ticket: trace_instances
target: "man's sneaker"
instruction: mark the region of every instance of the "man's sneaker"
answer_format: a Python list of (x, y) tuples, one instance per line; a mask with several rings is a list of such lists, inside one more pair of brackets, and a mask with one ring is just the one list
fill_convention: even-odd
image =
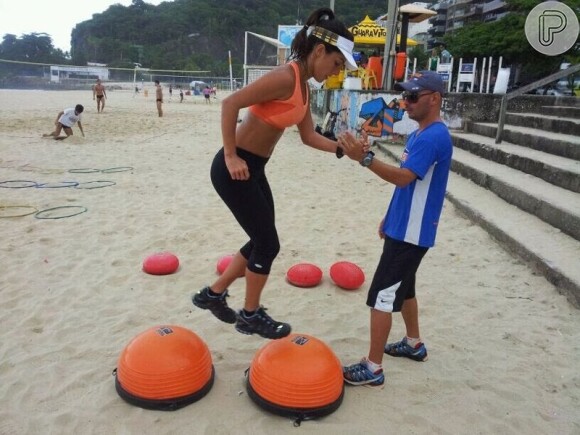
[(222, 321), (231, 324), (235, 323), (237, 319), (236, 312), (228, 306), (226, 299), (229, 295), (227, 290), (218, 296), (211, 296), (208, 292), (210, 287), (205, 287), (194, 295), (192, 299), (193, 304), (198, 307), (204, 309), (209, 309), (213, 315)]
[(360, 385), (379, 386), (384, 384), (384, 376), (382, 368), (373, 373), (367, 366), (365, 357), (360, 362), (349, 366), (343, 367), (343, 378), (346, 383), (353, 385)]
[(260, 306), (252, 316), (248, 317), (244, 314), (243, 310), (240, 310), (235, 327), (238, 332), (250, 335), (255, 333), (265, 338), (272, 339), (279, 339), (289, 335), (291, 331), (291, 327), (289, 324), (275, 321), (268, 315), (265, 313), (266, 309)]
[(424, 344), (421, 343), (415, 347), (410, 346), (407, 342), (407, 338), (405, 336), (401, 341), (394, 343), (388, 344), (385, 346), (384, 353), (396, 357), (406, 357), (416, 361), (425, 361), (428, 359), (427, 350)]

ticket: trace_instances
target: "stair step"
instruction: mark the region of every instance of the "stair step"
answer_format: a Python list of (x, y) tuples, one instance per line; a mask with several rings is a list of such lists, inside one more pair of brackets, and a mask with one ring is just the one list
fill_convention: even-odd
[(451, 131), (455, 146), (487, 159), (510, 167), (542, 179), (552, 184), (575, 192), (580, 193), (580, 161), (573, 160), (503, 141), (501, 144), (496, 144), (494, 139), (484, 136), (456, 131)]
[[(447, 199), (469, 218), (481, 226), (503, 246), (529, 263), (541, 273), (564, 294), (573, 305), (580, 307), (580, 268), (577, 263), (580, 256), (580, 241), (562, 232), (535, 216), (503, 200), (492, 192), (461, 176), (451, 172), (447, 190)], [(386, 145), (377, 142), (379, 149), (395, 161), (399, 160), (403, 147), (390, 144)], [(458, 154), (468, 153), (462, 150), (454, 149), (454, 161)]]
[[(515, 144), (563, 157), (580, 160), (580, 137), (546, 131), (539, 129), (509, 125), (505, 125), (503, 130), (502, 141), (506, 141)], [(497, 123), (469, 123), (467, 126), (468, 131), (474, 133), (493, 138), (495, 138), (497, 130)]]
[(561, 116), (569, 118), (575, 118), (580, 119), (580, 107), (576, 106), (542, 106), (542, 112), (549, 113), (555, 116)]
[(489, 191), (483, 189), (472, 182), (456, 174), (452, 174), (449, 181), (447, 199), (471, 220), (478, 224), (510, 251), (534, 266), (541, 273), (576, 307), (580, 307), (580, 269), (577, 262), (580, 257), (580, 242), (530, 214), (525, 212), (514, 206), (507, 203)]
[[(580, 241), (580, 198), (578, 194), (558, 187), (536, 177), (474, 155), (467, 151), (455, 147), (453, 153), (452, 170), (466, 178), (489, 190), (505, 201), (518, 207), (524, 211), (533, 214), (547, 223)], [(396, 157), (401, 155), (404, 147), (400, 145), (389, 145), (388, 149)]]
[(568, 118), (560, 116), (552, 115), (550, 111), (547, 111), (546, 114), (526, 113), (507, 113), (505, 123), (514, 126), (519, 126), (532, 128), (576, 136), (580, 136), (580, 119)]

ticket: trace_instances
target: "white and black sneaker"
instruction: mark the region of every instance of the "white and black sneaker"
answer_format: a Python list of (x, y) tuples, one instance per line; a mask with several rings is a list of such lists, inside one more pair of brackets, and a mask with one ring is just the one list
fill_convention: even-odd
[(291, 327), (289, 324), (275, 321), (268, 315), (265, 313), (266, 309), (262, 307), (259, 307), (254, 314), (248, 317), (245, 315), (243, 310), (240, 310), (235, 327), (237, 331), (248, 335), (257, 334), (265, 338), (272, 339), (279, 339), (285, 337), (291, 333)]
[(213, 296), (209, 294), (209, 287), (205, 287), (193, 296), (192, 301), (194, 305), (200, 308), (210, 310), (213, 315), (225, 323), (232, 324), (236, 322), (237, 318), (236, 312), (228, 306), (226, 298), (229, 297), (227, 289), (221, 294), (217, 296)]

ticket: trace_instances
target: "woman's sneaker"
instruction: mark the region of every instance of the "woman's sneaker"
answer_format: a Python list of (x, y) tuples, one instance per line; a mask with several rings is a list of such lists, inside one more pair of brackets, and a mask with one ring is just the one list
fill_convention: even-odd
[(385, 346), (384, 353), (396, 357), (406, 357), (416, 361), (426, 361), (428, 358), (427, 350), (424, 344), (422, 342), (415, 347), (410, 346), (407, 341), (405, 336), (401, 341), (394, 343), (388, 344)]
[(265, 313), (266, 309), (260, 306), (253, 315), (248, 317), (245, 315), (243, 310), (240, 310), (235, 327), (237, 331), (247, 335), (257, 334), (265, 338), (272, 339), (277, 339), (285, 337), (291, 333), (291, 327), (289, 324), (275, 321), (268, 315)]
[(205, 287), (193, 296), (192, 301), (194, 305), (200, 308), (210, 310), (212, 314), (220, 320), (226, 323), (232, 324), (236, 322), (237, 318), (236, 312), (228, 306), (226, 299), (229, 295), (227, 289), (221, 294), (217, 296), (213, 296), (209, 294), (209, 287)]
[(365, 357), (360, 362), (349, 366), (343, 367), (343, 378), (346, 383), (353, 385), (360, 385), (379, 386), (384, 384), (385, 377), (382, 368), (373, 373), (367, 366)]

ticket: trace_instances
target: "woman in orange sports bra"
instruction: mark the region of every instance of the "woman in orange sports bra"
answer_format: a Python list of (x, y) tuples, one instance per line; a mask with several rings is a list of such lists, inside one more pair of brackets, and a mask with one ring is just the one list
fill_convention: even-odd
[[(235, 325), (236, 330), (245, 334), (254, 334), (273, 339), (281, 338), (291, 333), (290, 325), (272, 319), (260, 304), (260, 297), (269, 275), (271, 266), (280, 249), (274, 214), (274, 201), (264, 170), (266, 164), (286, 127), (297, 125), (303, 143), (314, 148), (341, 156), (343, 151), (347, 154), (352, 150), (337, 148), (337, 143), (315, 132), (309, 105), (308, 79), (313, 78), (322, 83), (329, 75), (336, 75), (346, 65), (350, 69), (357, 69), (352, 55), (353, 37), (344, 24), (336, 19), (332, 9), (321, 8), (311, 14), (302, 30), (297, 33), (291, 45), (290, 62), (271, 71), (262, 77), (224, 99), (222, 103), (222, 128), (223, 148), (218, 151), (212, 164), (211, 179), (215, 188), (250, 239), (235, 255), (228, 267), (214, 283), (205, 287), (193, 296), (193, 305), (210, 310), (218, 319)], [(240, 276), (245, 276), (246, 290), (244, 308), (237, 313), (227, 305), (228, 287)], [(241, 124), (237, 123), (239, 113), (242, 108), (249, 108)]]

